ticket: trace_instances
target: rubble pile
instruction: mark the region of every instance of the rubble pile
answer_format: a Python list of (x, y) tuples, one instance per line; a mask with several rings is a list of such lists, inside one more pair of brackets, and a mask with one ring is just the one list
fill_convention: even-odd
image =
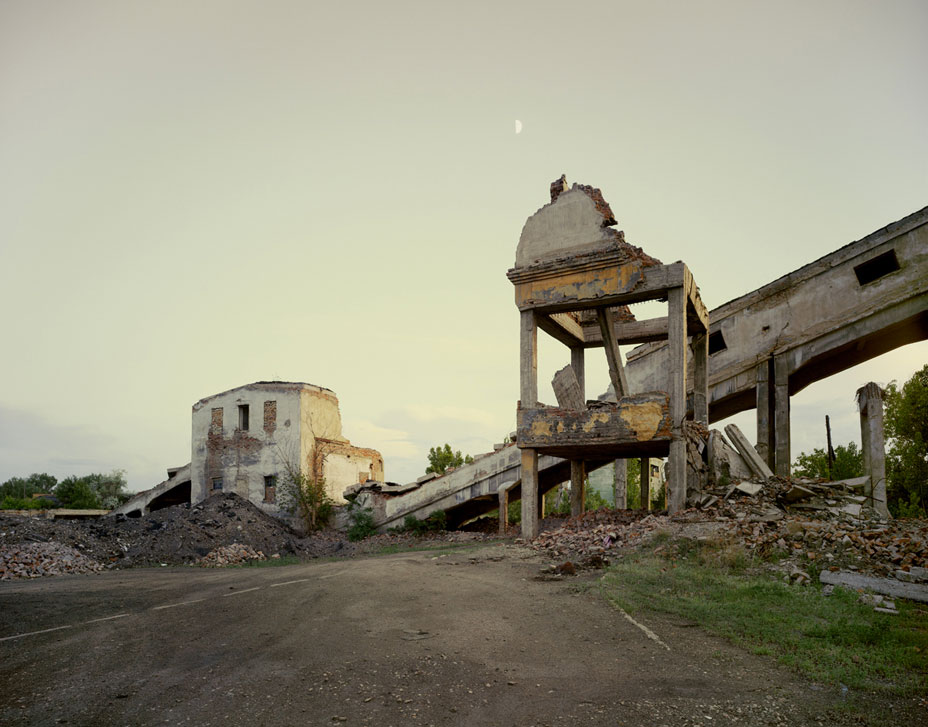
[[(232, 544), (215, 548), (206, 555), (196, 561), (197, 565), (205, 567), (222, 567), (232, 565), (239, 565), (252, 560), (268, 560), (262, 551), (257, 551), (249, 546), (239, 543)], [(280, 557), (278, 553), (274, 556)]]
[(16, 578), (33, 578), (54, 575), (93, 573), (103, 570), (103, 565), (73, 548), (55, 542), (38, 543), (34, 542), (8, 546), (0, 546), (0, 580), (8, 580)]
[(332, 554), (344, 548), (344, 538), (339, 533), (303, 537), (280, 520), (266, 514), (246, 500), (231, 492), (213, 496), (194, 506), (183, 505), (162, 509), (140, 518), (116, 516), (84, 521), (20, 517), (0, 514), (0, 553), (24, 543), (61, 544), (77, 550), (107, 567), (126, 567), (167, 564), (175, 565), (192, 564), (218, 547), (238, 543), (258, 551), (308, 557)]
[(615, 510), (605, 508), (568, 518), (560, 527), (540, 533), (529, 545), (534, 549), (554, 559), (569, 556), (581, 560), (596, 556), (600, 556), (617, 547), (639, 545), (651, 532), (669, 527), (670, 520), (667, 516), (631, 510)]

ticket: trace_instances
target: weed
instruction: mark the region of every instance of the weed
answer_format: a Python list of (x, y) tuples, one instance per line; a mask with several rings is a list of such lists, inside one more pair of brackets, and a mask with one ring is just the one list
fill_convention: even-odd
[(373, 511), (369, 508), (363, 508), (353, 502), (348, 504), (348, 516), (350, 524), (347, 530), (347, 536), (350, 542), (356, 542), (364, 539), (376, 533), (376, 525), (373, 515)]

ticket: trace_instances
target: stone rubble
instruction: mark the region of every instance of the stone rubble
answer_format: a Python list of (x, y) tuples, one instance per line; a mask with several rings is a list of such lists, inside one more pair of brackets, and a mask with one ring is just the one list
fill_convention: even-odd
[(37, 543), (33, 542), (0, 548), (0, 580), (31, 578), (55, 575), (93, 573), (102, 571), (104, 567), (97, 561), (84, 555), (74, 548), (54, 542)]
[[(196, 561), (197, 565), (205, 567), (223, 567), (231, 565), (238, 565), (255, 560), (268, 560), (264, 553), (241, 543), (232, 543), (232, 544), (215, 548), (206, 555)], [(279, 557), (279, 553), (271, 557)]]

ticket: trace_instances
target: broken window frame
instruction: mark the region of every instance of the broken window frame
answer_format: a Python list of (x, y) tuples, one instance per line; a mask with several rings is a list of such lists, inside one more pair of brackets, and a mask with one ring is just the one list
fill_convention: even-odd
[(216, 477), (211, 479), (211, 490), (215, 492), (223, 490), (223, 477)]
[(276, 490), (278, 478), (279, 477), (275, 474), (264, 476), (264, 498), (263, 502), (271, 504), (276, 504)]
[(248, 431), (250, 422), (249, 421), (249, 404), (240, 404), (238, 407), (239, 420), (238, 425), (239, 423), (238, 429), (242, 431)]

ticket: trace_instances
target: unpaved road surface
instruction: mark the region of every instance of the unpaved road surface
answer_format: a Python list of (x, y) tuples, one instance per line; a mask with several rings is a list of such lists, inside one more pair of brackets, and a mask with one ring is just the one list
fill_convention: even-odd
[(536, 580), (541, 561), (528, 551), (505, 543), (467, 550), (427, 551), (279, 567), (206, 570), (190, 568), (144, 569), (0, 584), (0, 725), (34, 725), (393, 725), (812, 725), (856, 722), (840, 693), (802, 681), (764, 658), (752, 656), (687, 624), (639, 614), (635, 618), (660, 640), (654, 640), (597, 594), (598, 572), (556, 582)]

